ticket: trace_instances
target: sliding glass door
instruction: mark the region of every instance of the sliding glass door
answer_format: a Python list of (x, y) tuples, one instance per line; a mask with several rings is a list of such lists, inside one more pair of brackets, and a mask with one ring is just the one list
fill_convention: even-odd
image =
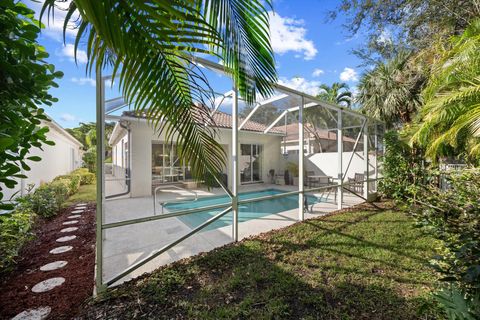
[(242, 183), (248, 183), (262, 181), (262, 166), (263, 146), (255, 144), (241, 144), (240, 149), (240, 161), (239, 165), (241, 180)]
[(178, 156), (177, 146), (174, 144), (167, 144), (160, 142), (152, 142), (152, 180), (154, 184), (167, 183), (185, 180), (189, 175), (189, 169), (183, 165)]

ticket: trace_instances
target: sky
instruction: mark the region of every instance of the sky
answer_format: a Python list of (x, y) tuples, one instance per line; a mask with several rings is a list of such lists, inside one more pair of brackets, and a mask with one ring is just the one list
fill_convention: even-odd
[[(280, 83), (306, 93), (314, 95), (319, 92), (318, 86), (323, 83), (329, 85), (335, 82), (346, 82), (354, 92), (359, 78), (363, 70), (359, 66), (362, 62), (350, 52), (366, 41), (362, 35), (351, 36), (342, 25), (346, 18), (340, 15), (333, 22), (327, 18), (328, 12), (336, 8), (338, 0), (275, 0), (273, 11), (269, 11), (272, 45), (275, 53), (276, 65)], [(64, 72), (64, 77), (57, 81), (59, 88), (54, 88), (50, 92), (60, 100), (51, 107), (46, 107), (46, 112), (56, 121), (65, 128), (77, 127), (80, 122), (95, 122), (95, 75), (87, 76), (85, 65), (87, 58), (85, 51), (81, 50), (77, 53), (77, 59), (75, 63), (73, 46), (75, 30), (68, 30), (64, 43), (62, 31), (64, 13), (56, 11), (55, 18), (47, 24), (46, 17), (42, 21), (46, 25), (37, 41), (51, 54), (47, 61), (54, 64), (57, 70)], [(42, 4), (29, 0), (22, 1), (36, 11), (38, 16)], [(217, 80), (213, 77), (211, 83), (214, 88)]]

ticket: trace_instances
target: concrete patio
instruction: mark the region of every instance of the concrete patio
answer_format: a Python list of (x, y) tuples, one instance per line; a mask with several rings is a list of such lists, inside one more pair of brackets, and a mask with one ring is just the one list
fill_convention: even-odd
[[(103, 279), (110, 279), (130, 266), (148, 256), (153, 252), (174, 241), (193, 230), (177, 217), (162, 219), (109, 229), (104, 231), (103, 257)], [(163, 265), (204, 252), (208, 251), (232, 242), (232, 224), (210, 230), (203, 230), (188, 238), (136, 270), (115, 284), (119, 284), (146, 272), (150, 272)], [(153, 203), (153, 197), (125, 198), (105, 200), (104, 224), (151, 216), (154, 216)], [(288, 226), (298, 221), (298, 209), (293, 209), (239, 223), (239, 239)], [(332, 193), (326, 202), (314, 204), (312, 212), (305, 212), (305, 219), (319, 216), (337, 210), (337, 206), (334, 201), (334, 194)], [(172, 188), (166, 192), (162, 192), (158, 194), (157, 202), (175, 199), (179, 200), (191, 197), (192, 193)], [(256, 184), (241, 187), (240, 192), (263, 190), (271, 188), (289, 191), (295, 191), (299, 187), (263, 184)], [(210, 190), (202, 189), (194, 189), (199, 198), (215, 195), (225, 195), (224, 191), (219, 188)], [(362, 202), (363, 200), (346, 192), (344, 196), (344, 207), (348, 207)], [(114, 182), (110, 182), (106, 187), (116, 188)], [(161, 214), (157, 205), (157, 215)], [(228, 212), (227, 216), (231, 218), (232, 214)]]

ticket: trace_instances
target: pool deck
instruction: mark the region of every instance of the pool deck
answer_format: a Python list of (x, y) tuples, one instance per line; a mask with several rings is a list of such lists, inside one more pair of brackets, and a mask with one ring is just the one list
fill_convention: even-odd
[[(133, 264), (143, 259), (155, 251), (172, 242), (192, 230), (178, 218), (173, 217), (104, 230), (103, 255), (103, 276), (105, 281), (110, 279)], [(198, 232), (152, 260), (115, 283), (119, 284), (144, 273), (152, 271), (160, 266), (210, 250), (232, 242), (232, 225), (216, 229)], [(106, 200), (104, 208), (104, 223), (116, 222), (154, 215), (153, 204), (153, 197), (131, 198), (125, 198)], [(239, 223), (239, 240), (268, 231), (285, 227), (298, 221), (298, 209), (292, 209), (281, 213), (273, 214)], [(318, 203), (313, 206), (313, 212), (305, 212), (305, 219), (316, 217), (337, 210), (337, 206), (334, 202), (333, 192), (327, 202)], [(157, 202), (175, 199), (191, 198), (192, 193), (172, 188), (169, 192), (167, 187), (167, 192), (159, 192)], [(240, 192), (263, 190), (271, 188), (292, 191), (298, 190), (298, 187), (263, 184), (241, 186)], [(199, 197), (225, 194), (222, 189), (195, 189)], [(363, 202), (363, 200), (346, 192), (344, 196), (344, 208)], [(160, 209), (157, 205), (157, 215), (161, 215)]]

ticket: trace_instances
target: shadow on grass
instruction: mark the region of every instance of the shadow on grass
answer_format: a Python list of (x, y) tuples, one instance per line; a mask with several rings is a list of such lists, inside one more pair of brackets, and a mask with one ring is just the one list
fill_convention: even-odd
[[(423, 312), (423, 319), (429, 319), (428, 314), (432, 311), (430, 302), (422, 298), (407, 298), (393, 286), (345, 279), (337, 280), (324, 277), (306, 277), (302, 270), (293, 271), (285, 264), (274, 259), (266, 252), (261, 241), (249, 241), (240, 244), (227, 246), (199, 256), (172, 264), (110, 291), (95, 303), (88, 307), (82, 317), (86, 319), (112, 318), (119, 319), (168, 319), (175, 318), (218, 319), (407, 319), (418, 319)], [(351, 273), (356, 270), (344, 270)]]

